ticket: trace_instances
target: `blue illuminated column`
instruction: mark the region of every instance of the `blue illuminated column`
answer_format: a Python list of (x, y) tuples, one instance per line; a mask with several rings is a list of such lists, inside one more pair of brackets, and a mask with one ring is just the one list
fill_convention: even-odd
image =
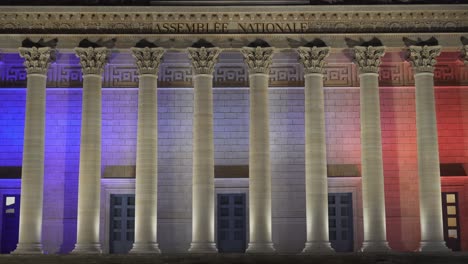
[(135, 59), (139, 76), (138, 115), (137, 148), (136, 160), (135, 221), (135, 241), (132, 249), (129, 253), (142, 254), (146, 254), (161, 253), (157, 241), (157, 209), (158, 187), (158, 118), (157, 89), (158, 69), (164, 53), (164, 49), (160, 48), (146, 48), (132, 48), (132, 52)]
[(76, 55), (79, 57), (82, 68), (83, 76), (82, 116), (81, 127), (80, 152), (78, 205), (77, 228), (77, 242), (72, 253), (82, 254), (101, 253), (101, 246), (99, 240), (100, 197), (101, 163), (101, 144), (102, 96), (101, 92), (102, 84), (102, 76), (106, 62), (109, 56), (107, 48), (101, 47), (95, 48), (89, 47), (87, 48), (75, 48)]
[(329, 253), (334, 252), (330, 245), (329, 239), (328, 220), (328, 195), (327, 172), (326, 142), (325, 127), (324, 99), (323, 82), (323, 74), (325, 59), (329, 54), (329, 47), (301, 47), (296, 50), (299, 54), (299, 59), (304, 67), (305, 75), (304, 74), (305, 84), (304, 92), (305, 98), (305, 168), (306, 206), (307, 240), (303, 253), (311, 254), (320, 253)]
[(27, 73), (27, 89), (26, 110), (22, 170), (19, 239), (17, 247), (13, 254), (42, 254), (42, 248), (41, 240), (42, 236), (43, 187), (44, 175), (44, 137), (45, 115), (45, 96), (47, 73), (54, 50), (48, 47), (19, 48), (20, 56), (26, 59), (24, 63)]
[(415, 86), (416, 112), (417, 140), (418, 162), (419, 188), (420, 217), (421, 233), (420, 251), (427, 252), (439, 252), (450, 251), (446, 246), (444, 239), (443, 230), (441, 187), (439, 157), (437, 125), (434, 92), (434, 67), (436, 63), (436, 58), (441, 52), (441, 46), (409, 46), (410, 54), (409, 61), (411, 64), (414, 72)]
[(272, 240), (272, 226), (271, 211), (272, 207), (270, 155), (269, 134), (269, 124), (268, 91), (269, 75), (274, 49), (270, 47), (245, 47), (240, 50), (249, 69), (250, 101), (249, 156), (249, 243), (246, 253), (265, 253), (274, 252), (275, 250)]
[(192, 189), (192, 243), (189, 252), (194, 253), (216, 253), (217, 249), (214, 239), (214, 223), (215, 219), (214, 214), (215, 197), (214, 188), (214, 154), (213, 131), (213, 95), (212, 88), (214, 68), (221, 50), (218, 48), (202, 48), (189, 48), (188, 51), (194, 74), (193, 78), (194, 82), (194, 99), (193, 122), (193, 166)]
[(384, 252), (390, 250), (386, 237), (386, 223), (385, 204), (384, 181), (382, 151), (382, 146), (379, 89), (379, 67), (381, 63), (381, 58), (385, 52), (385, 47), (382, 46), (374, 47), (355, 46), (354, 49), (354, 63), (358, 66), (360, 82), (360, 108), (361, 130), (361, 148), (362, 182), (363, 215), (364, 233), (364, 241), (361, 250), (364, 252)]

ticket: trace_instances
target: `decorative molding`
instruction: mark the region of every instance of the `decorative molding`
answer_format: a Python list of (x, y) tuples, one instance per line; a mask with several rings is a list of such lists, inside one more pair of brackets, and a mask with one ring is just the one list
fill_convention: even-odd
[(80, 60), (80, 64), (82, 68), (83, 75), (92, 74), (102, 75), (105, 66), (109, 57), (110, 52), (107, 48), (103, 47), (99, 47), (95, 48), (91, 47), (83, 48), (77, 47), (75, 49), (76, 55)]
[(25, 59), (24, 65), (28, 74), (39, 74), (46, 75), (50, 65), (53, 60), (54, 50), (49, 47), (39, 47), (41, 48), (33, 47), (29, 48), (21, 47), (20, 46), (19, 51), (20, 56)]
[(142, 48), (132, 47), (131, 50), (133, 56), (136, 60), (137, 71), (139, 75), (146, 74), (151, 74), (158, 75), (159, 66), (162, 61), (162, 57), (165, 52), (164, 48), (152, 48), (146, 47)]
[(429, 46), (425, 45), (423, 46), (410, 46), (409, 49), (410, 53), (408, 59), (415, 73), (428, 72), (434, 72), (434, 68), (437, 62), (436, 57), (440, 55), (441, 51), (441, 46)]
[[(274, 60), (269, 72), (269, 87), (304, 87), (304, 70), (300, 62), (291, 58), (291, 60)], [(77, 59), (70, 62), (64, 60), (51, 64), (47, 73), (47, 88), (77, 88), (82, 87), (82, 71)], [(215, 67), (213, 74), (214, 87), (249, 87), (248, 67), (241, 60), (229, 62), (221, 61)], [(104, 68), (102, 87), (107, 88), (138, 88), (138, 69), (136, 65), (129, 62), (109, 63)], [(170, 62), (166, 61), (161, 63), (158, 80), (158, 87), (173, 88), (186, 87), (193, 87), (192, 77), (195, 73), (188, 62)], [(449, 60), (441, 58), (434, 70), (434, 81), (436, 86), (468, 86), (468, 67), (464, 66), (455, 56)], [(358, 68), (355, 64), (348, 62), (337, 63), (329, 62), (323, 67), (324, 87), (359, 87)], [(389, 62), (385, 61), (380, 65), (379, 76), (379, 86), (393, 87), (414, 86), (414, 77), (413, 70), (409, 62)], [(0, 65), (0, 88), (26, 88), (27, 71), (20, 58), (13, 61), (7, 61)]]
[(221, 53), (221, 49), (216, 47), (210, 48), (202, 47), (200, 48), (188, 48), (188, 55), (191, 61), (192, 68), (195, 75), (200, 74), (213, 74), (214, 69), (217, 62), (219, 54)]
[(359, 73), (379, 73), (379, 67), (381, 63), (381, 59), (385, 53), (385, 47), (381, 46), (377, 47), (370, 46), (366, 47), (361, 46), (357, 46), (353, 48), (354, 52), (354, 62), (358, 67)]
[(84, 33), (91, 34), (197, 34), (214, 33), (243, 34), (260, 33), (264, 34), (301, 33), (359, 33), (458, 32), (466, 31), (468, 27), (468, 13), (466, 5), (444, 5), (430, 6), (426, 5), (376, 6), (362, 6), (358, 9), (347, 6), (274, 6), (251, 7), (245, 8), (237, 7), (105, 7), (2, 7), (0, 14), (0, 34), (80, 34)]
[(258, 46), (254, 48), (252, 47), (245, 47), (241, 49), (241, 52), (244, 57), (244, 61), (247, 65), (249, 70), (249, 74), (262, 73), (269, 74), (272, 62), (272, 58), (274, 49), (270, 47), (262, 47)]
[(296, 50), (299, 55), (299, 60), (302, 64), (306, 73), (324, 73), (325, 58), (329, 56), (330, 48), (328, 47), (319, 47), (313, 46), (315, 47), (300, 47)]

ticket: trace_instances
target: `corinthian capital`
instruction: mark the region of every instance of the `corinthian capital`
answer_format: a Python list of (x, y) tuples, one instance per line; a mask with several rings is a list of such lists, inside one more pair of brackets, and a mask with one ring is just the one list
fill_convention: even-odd
[(49, 47), (39, 47), (41, 48), (33, 47), (29, 48), (21, 47), (19, 49), (20, 56), (25, 59), (24, 64), (26, 68), (28, 74), (46, 74), (52, 60), (54, 50)]
[(200, 47), (202, 48), (188, 48), (188, 54), (191, 61), (191, 64), (195, 74), (212, 74), (219, 55), (221, 51), (221, 49), (215, 47), (211, 48)]
[(254, 48), (250, 47), (243, 47), (240, 52), (243, 54), (245, 63), (248, 65), (249, 70), (249, 74), (262, 73), (268, 74), (272, 63), (272, 57), (274, 49), (269, 47), (263, 48), (259, 46)]
[(109, 52), (107, 48), (103, 47), (99, 47), (95, 48), (91, 47), (84, 48), (76, 47), (75, 50), (76, 56), (80, 59), (80, 63), (82, 68), (83, 75), (89, 74), (93, 74), (102, 75), (103, 71), (104, 71), (104, 67), (107, 62), (109, 56)]
[(468, 45), (464, 45), (462, 48), (462, 52), (461, 50), (462, 55), (461, 58), (464, 63), (464, 64), (468, 66)]
[(440, 55), (441, 51), (441, 46), (430, 46), (424, 45), (426, 46), (410, 46), (409, 49), (410, 53), (408, 59), (412, 66), (415, 73), (426, 72), (434, 72), (434, 67), (437, 62), (436, 57)]
[(299, 60), (302, 64), (306, 73), (323, 73), (324, 70), (325, 58), (328, 57), (330, 49), (329, 47), (319, 47), (313, 46), (315, 47), (300, 47), (296, 50), (299, 55)]
[(354, 63), (357, 64), (360, 73), (378, 73), (381, 62), (381, 58), (385, 53), (385, 47), (381, 46), (374, 47), (372, 46), (365, 47), (363, 46), (355, 46), (354, 49)]
[(165, 51), (163, 48), (154, 48), (146, 47), (142, 48), (132, 47), (131, 49), (133, 57), (136, 59), (137, 70), (139, 75), (146, 74), (151, 74), (158, 75), (159, 66), (162, 61), (162, 57)]

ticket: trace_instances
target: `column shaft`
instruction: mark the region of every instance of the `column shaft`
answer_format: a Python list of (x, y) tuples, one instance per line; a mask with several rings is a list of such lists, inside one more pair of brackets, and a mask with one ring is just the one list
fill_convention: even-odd
[(434, 77), (432, 72), (421, 72), (415, 74), (416, 98), (417, 141), (418, 153), (419, 196), (420, 206), (421, 236), (421, 251), (449, 251), (444, 242), (442, 215), (441, 192), (441, 186), (439, 162), (438, 139), (434, 93)]
[(212, 85), (213, 75), (209, 74), (196, 74), (194, 77), (194, 106), (193, 129), (193, 167), (192, 190), (192, 240), (190, 252), (199, 253), (212, 253), (217, 252), (216, 246), (214, 240), (214, 207), (215, 203), (214, 198), (214, 154), (213, 131), (213, 104)]
[(157, 241), (157, 208), (158, 186), (158, 116), (157, 93), (157, 74), (140, 74), (139, 79), (138, 114), (137, 148), (136, 167), (136, 192), (135, 199), (136, 203), (135, 210), (135, 241), (131, 253), (160, 253)]
[(362, 188), (364, 223), (364, 243), (362, 249), (364, 251), (388, 251), (389, 249), (386, 239), (386, 226), (384, 184), (382, 153), (381, 127), (380, 118), (380, 105), (378, 79), (378, 73), (360, 73), (360, 95), (361, 135), (361, 150), (362, 172)]
[(44, 137), (45, 115), (45, 99), (46, 80), (47, 76), (44, 74), (28, 74), (27, 79), (27, 88), (26, 111), (23, 154), (21, 189), (20, 223), (19, 230), (19, 242), (14, 254), (27, 254), (42, 253), (41, 236), (42, 230), (43, 192), (44, 170)]
[(93, 74), (84, 74), (83, 79), (82, 114), (81, 130), (80, 153), (79, 178), (78, 210), (77, 225), (77, 243), (73, 252), (76, 253), (101, 253), (99, 238), (100, 198), (101, 162), (101, 96), (101, 92), (102, 80), (101, 75)]
[(310, 73), (305, 75), (305, 139), (306, 143), (305, 148), (306, 192), (306, 209), (307, 231), (307, 241), (303, 253), (317, 253), (334, 252), (329, 243), (328, 216), (328, 195), (327, 172), (326, 142), (325, 133), (324, 99), (323, 82), (323, 73)]
[(249, 158), (249, 191), (250, 241), (247, 253), (275, 252), (273, 245), (272, 240), (271, 205), (271, 180), (270, 157), (269, 134), (268, 84), (269, 76), (265, 73), (255, 73), (249, 75), (250, 81), (250, 105)]

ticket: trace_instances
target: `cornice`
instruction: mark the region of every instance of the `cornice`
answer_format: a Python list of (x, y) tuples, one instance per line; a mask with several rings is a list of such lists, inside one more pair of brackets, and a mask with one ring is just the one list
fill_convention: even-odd
[[(243, 34), (264, 33), (280, 34), (285, 33), (365, 33), (432, 32), (468, 32), (468, 5), (395, 5), (391, 6), (283, 6), (241, 7), (11, 7), (7, 6), (2, 8), (0, 12), (0, 34), (22, 33), (59, 34), (170, 34), (179, 33), (186, 34), (209, 33)], [(239, 27), (239, 23), (282, 23), (285, 28), (271, 26), (271, 31), (265, 32), (252, 32), (248, 27), (246, 31)], [(164, 31), (163, 24), (185, 24), (204, 23), (208, 25), (197, 32), (188, 30), (184, 32), (183, 25), (179, 32)], [(225, 29), (221, 26), (215, 27), (215, 23), (226, 23)]]

